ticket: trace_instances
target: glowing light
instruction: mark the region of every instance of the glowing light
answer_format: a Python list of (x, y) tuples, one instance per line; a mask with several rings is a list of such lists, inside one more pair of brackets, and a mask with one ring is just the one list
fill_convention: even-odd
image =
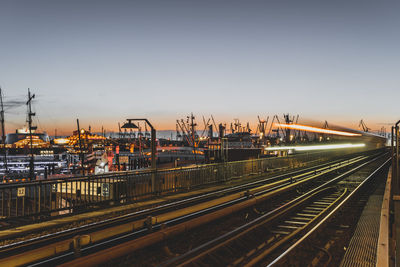
[(268, 147), (264, 149), (270, 151), (281, 150), (292, 150), (299, 151), (318, 150), (338, 149), (346, 148), (350, 148), (365, 147), (365, 144), (352, 144), (348, 143), (350, 144), (336, 144), (324, 145), (304, 146), (288, 146)]
[(357, 133), (343, 132), (345, 131), (332, 130), (321, 128), (310, 126), (295, 124), (280, 124), (278, 123), (274, 125), (279, 127), (297, 130), (309, 131), (312, 132), (329, 134), (347, 136), (360, 136), (362, 135)]
[(59, 139), (54, 139), (54, 143), (56, 144), (63, 145), (68, 144), (69, 140), (70, 139), (64, 138), (57, 138)]

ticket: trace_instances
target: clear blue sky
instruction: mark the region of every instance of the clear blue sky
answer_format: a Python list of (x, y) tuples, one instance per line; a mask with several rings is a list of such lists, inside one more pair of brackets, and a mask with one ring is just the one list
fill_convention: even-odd
[[(7, 99), (24, 99), (28, 87), (38, 95), (35, 105), (41, 128), (52, 132), (54, 127), (67, 132), (74, 127), (76, 118), (80, 118), (84, 126), (116, 128), (117, 122), (129, 117), (148, 117), (160, 129), (174, 129), (175, 120), (193, 112), (200, 116), (214, 114), (217, 120), (229, 122), (234, 118), (255, 122), (257, 115), (265, 116), (290, 112), (305, 118), (357, 127), (361, 117), (374, 128), (399, 119), (400, 79), (400, 3), (396, 1), (220, 1), (81, 1), (29, 1), (0, 1), (0, 83)], [(25, 107), (18, 107), (7, 114), (9, 132), (25, 122)]]

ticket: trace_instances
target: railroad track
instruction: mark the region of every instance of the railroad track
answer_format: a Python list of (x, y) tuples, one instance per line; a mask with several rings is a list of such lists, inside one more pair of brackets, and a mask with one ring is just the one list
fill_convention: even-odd
[[(233, 213), (228, 211), (231, 210), (233, 206), (204, 215), (194, 218), (176, 225), (170, 226), (158, 231), (122, 244), (115, 244), (110, 248), (102, 250), (100, 248), (96, 249), (102, 251), (98, 252), (89, 252), (90, 248), (84, 252), (90, 254), (72, 261), (65, 264), (65, 266), (80, 266), (85, 265), (92, 266), (103, 263), (107, 260), (120, 257), (124, 255), (157, 243), (163, 242), (167, 239), (190, 230), (201, 225), (202, 225)], [(348, 170), (344, 173), (328, 181), (309, 192), (309, 195), (318, 190), (336, 183), (345, 177), (376, 160), (376, 158), (368, 161), (359, 159), (354, 164), (358, 163), (358, 166), (352, 169)], [(242, 208), (254, 206), (255, 204), (265, 201), (275, 194), (274, 191), (266, 194), (259, 198), (257, 202), (257, 196), (242, 202), (234, 206), (241, 206)], [(302, 181), (291, 181), (290, 185), (280, 188), (281, 193), (283, 192), (292, 186), (298, 185)], [(331, 167), (331, 172), (335, 172), (337, 169)], [(313, 174), (320, 177), (327, 174)], [(245, 205), (245, 202), (253, 202), (249, 205)], [(311, 178), (306, 178), (304, 182)]]
[[(123, 242), (128, 238), (145, 238), (151, 227), (153, 231), (160, 229), (164, 224), (174, 225), (241, 202), (253, 198), (284, 189), (289, 190), (300, 184), (313, 180), (365, 161), (368, 157), (356, 157), (356, 158), (324, 165), (273, 177), (208, 194), (207, 196), (197, 197), (168, 204), (156, 208), (130, 214), (113, 219), (42, 237), (6, 246), (0, 247), (0, 255), (7, 258), (0, 259), (0, 264), (11, 263), (28, 264), (34, 262), (41, 264), (49, 264), (48, 260), (42, 260), (50, 257), (52, 261), (73, 256), (89, 250), (97, 250), (107, 245)], [(205, 203), (199, 203), (208, 197), (213, 199)], [(198, 203), (197, 205), (184, 207), (189, 204)], [(169, 211), (179, 209), (179, 211)], [(148, 217), (149, 213), (153, 217)], [(259, 186), (264, 183), (268, 184)]]
[[(291, 252), (303, 244), (307, 237), (317, 230), (323, 223), (349, 201), (353, 195), (357, 193), (373, 176), (373, 175), (390, 161), (385, 161), (370, 175), (366, 179), (360, 180), (356, 187), (353, 182), (349, 188), (342, 185), (332, 187), (334, 180), (338, 181), (341, 178), (338, 177), (313, 190), (250, 222), (210, 241), (182, 255), (165, 262), (162, 266), (249, 266), (273, 264), (277, 264)], [(301, 239), (291, 247), (280, 254), (274, 259), (266, 260), (266, 258), (280, 248), (286, 248), (297, 239)], [(344, 175), (340, 175), (342, 179)]]
[(185, 266), (189, 265), (200, 266), (240, 266), (253, 265), (269, 253), (305, 231), (308, 228), (322, 216), (328, 212), (332, 207), (346, 195), (347, 190), (341, 191), (331, 187), (328, 187), (306, 196), (302, 196), (286, 204), (281, 207), (262, 216), (253, 221), (211, 241), (189, 252), (166, 263), (162, 266)]
[[(328, 225), (332, 223), (330, 222), (343, 220), (343, 214), (353, 213), (355, 208), (362, 210), (368, 198), (369, 194), (375, 190), (379, 183), (378, 179), (380, 173), (385, 173), (385, 168), (389, 166), (391, 158), (381, 164), (368, 174), (366, 178), (359, 182), (357, 186), (353, 187), (345, 198), (328, 214), (300, 238), (284, 251), (276, 254), (267, 261), (261, 262), (265, 266), (281, 266), (292, 265), (289, 263), (293, 263), (293, 258), (304, 253), (304, 250), (310, 250), (307, 243), (316, 243), (312, 241), (317, 236), (323, 236), (322, 232), (327, 230), (330, 227), (335, 228), (335, 225)], [(321, 259), (316, 253), (309, 259), (315, 267)], [(334, 236), (329, 236), (329, 239), (318, 240), (324, 243), (329, 243), (332, 247), (335, 241), (331, 239)], [(321, 250), (321, 248), (316, 246), (317, 250)], [(354, 186), (353, 180), (350, 186)], [(354, 223), (358, 221), (353, 219)], [(322, 253), (327, 253), (327, 251), (323, 251)], [(332, 259), (328, 259), (329, 262)]]

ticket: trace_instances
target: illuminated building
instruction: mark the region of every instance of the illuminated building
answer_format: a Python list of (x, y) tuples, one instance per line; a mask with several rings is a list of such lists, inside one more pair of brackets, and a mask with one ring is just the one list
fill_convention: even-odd
[[(27, 146), (30, 146), (30, 137), (29, 130), (25, 128), (21, 129), (17, 129), (15, 133), (7, 134), (5, 142), (8, 147), (23, 148)], [(50, 145), (50, 141), (49, 136), (45, 133), (36, 133), (33, 129), (32, 132), (32, 143), (33, 147), (38, 148), (48, 148)]]
[[(35, 135), (33, 136), (32, 137), (32, 147), (35, 148), (49, 148), (50, 146), (50, 142), (46, 142), (42, 140), (39, 136)], [(13, 146), (16, 148), (23, 148), (30, 147), (31, 143), (30, 141), (30, 137), (29, 136), (24, 139), (22, 139), (14, 143)]]
[[(83, 129), (81, 129), (80, 133), (80, 137), (83, 142), (92, 144), (101, 143), (105, 140), (106, 140), (106, 138), (100, 135), (95, 134), (91, 133), (90, 132)], [(71, 146), (79, 146), (79, 135), (77, 130), (73, 132), (73, 135), (67, 138), (69, 140), (68, 145)]]

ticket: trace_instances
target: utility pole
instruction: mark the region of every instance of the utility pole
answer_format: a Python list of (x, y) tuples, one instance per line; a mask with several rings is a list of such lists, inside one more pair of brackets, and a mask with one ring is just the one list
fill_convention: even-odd
[(82, 171), (83, 176), (85, 173), (84, 169), (84, 165), (83, 160), (84, 162), (84, 156), (83, 152), (81, 135), (79, 123), (79, 119), (77, 119), (77, 126), (79, 142), (80, 152), (81, 165)]
[(28, 100), (26, 103), (26, 104), (28, 107), (28, 123), (29, 127), (30, 145), (30, 155), (31, 153), (29, 168), (30, 166), (29, 176), (32, 181), (34, 177), (34, 162), (33, 145), (33, 141), (32, 130), (36, 130), (37, 128), (36, 126), (32, 126), (32, 117), (36, 115), (36, 114), (32, 112), (31, 105), (32, 100), (35, 98), (35, 94), (31, 95), (30, 90), (28, 87)]
[(4, 160), (5, 174), (9, 173), (8, 172), (7, 157), (7, 152), (5, 140), (6, 136), (5, 135), (5, 126), (4, 111), (3, 100), (3, 96), (1, 86), (0, 89), (0, 99), (1, 109), (0, 114), (1, 118), (2, 136), (3, 150), (4, 154), (3, 158)]
[(195, 138), (196, 140), (195, 130), (195, 126), (197, 126), (198, 125), (194, 122), (195, 116), (194, 118), (193, 113), (191, 113), (191, 118), (190, 116), (191, 121), (190, 125), (191, 129), (191, 133), (193, 145), (194, 155), (195, 160), (195, 164), (197, 164), (196, 146), (196, 142)]

